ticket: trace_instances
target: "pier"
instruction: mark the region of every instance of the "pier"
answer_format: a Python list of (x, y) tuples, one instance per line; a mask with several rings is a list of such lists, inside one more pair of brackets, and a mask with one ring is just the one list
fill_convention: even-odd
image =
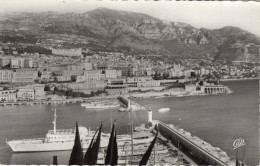
[[(198, 162), (199, 165), (219, 165), (224, 166), (233, 165), (235, 164), (228, 159), (224, 157), (222, 158), (215, 154), (204, 148), (198, 144), (191, 140), (191, 138), (187, 137), (186, 137), (182, 134), (176, 129), (171, 127), (167, 124), (164, 123), (160, 121), (157, 121), (156, 124), (158, 125), (158, 129), (161, 135), (163, 136), (174, 145), (177, 147), (193, 160)], [(204, 145), (207, 142), (203, 142)]]

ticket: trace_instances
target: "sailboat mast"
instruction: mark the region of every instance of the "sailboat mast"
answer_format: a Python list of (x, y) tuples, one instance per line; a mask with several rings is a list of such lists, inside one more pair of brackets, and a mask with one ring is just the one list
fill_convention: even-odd
[(154, 166), (155, 164), (155, 158), (156, 160), (155, 155), (156, 155), (155, 152), (156, 144), (154, 144)]
[(53, 125), (54, 123), (53, 129), (55, 135), (56, 133), (56, 120), (57, 116), (56, 111), (56, 107), (55, 105), (54, 112), (54, 118)]
[(242, 166), (244, 166), (244, 161), (245, 153), (245, 149), (244, 147), (244, 151), (242, 159)]
[(131, 122), (131, 158), (133, 161), (133, 147), (134, 149), (133, 144), (133, 119)]
[(110, 121), (111, 131), (112, 129), (113, 123), (112, 123), (111, 110), (109, 110), (110, 116)]

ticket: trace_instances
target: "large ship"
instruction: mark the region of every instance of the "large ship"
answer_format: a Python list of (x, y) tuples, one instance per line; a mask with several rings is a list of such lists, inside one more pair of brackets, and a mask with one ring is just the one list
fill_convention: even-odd
[[(61, 151), (72, 150), (74, 143), (76, 129), (66, 129), (56, 130), (56, 120), (57, 118), (56, 109), (55, 107), (54, 112), (53, 130), (49, 130), (45, 138), (30, 139), (16, 140), (8, 141), (7, 143), (11, 148), (13, 152), (35, 152), (56, 151)], [(141, 131), (133, 133), (133, 144), (135, 146), (148, 144), (152, 141), (153, 137), (151, 133), (146, 131), (147, 132), (139, 132)], [(82, 147), (85, 151), (88, 147), (95, 132), (88, 129), (80, 126), (79, 131)], [(131, 144), (131, 136), (127, 134), (118, 135), (118, 146), (120, 147)], [(100, 148), (104, 149), (108, 145), (110, 134), (101, 133), (101, 137)]]
[[(57, 130), (56, 127), (56, 117), (57, 119), (56, 111), (56, 107), (54, 110), (54, 119), (53, 123), (54, 125), (53, 130), (49, 130), (45, 138), (32, 139), (16, 140), (8, 141), (7, 143), (11, 148), (13, 152), (35, 152), (54, 151), (59, 151), (70, 150), (73, 148), (76, 130), (74, 129), (67, 129)], [(94, 134), (94, 131), (91, 131), (84, 127), (79, 126), (79, 132), (83, 149), (87, 149), (89, 145)], [(108, 143), (109, 142), (104, 139), (103, 139), (100, 146), (102, 147), (106, 147)]]

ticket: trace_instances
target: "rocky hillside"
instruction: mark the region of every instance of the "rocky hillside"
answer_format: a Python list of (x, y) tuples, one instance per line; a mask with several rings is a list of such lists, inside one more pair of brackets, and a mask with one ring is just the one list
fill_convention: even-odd
[(92, 49), (99, 49), (118, 50), (133, 53), (149, 53), (154, 54), (169, 55), (174, 58), (200, 58), (229, 61), (249, 61), (253, 62), (258, 60), (259, 56), (259, 49), (260, 41), (258, 37), (245, 31), (235, 27), (226, 27), (214, 30), (204, 29), (197, 29), (188, 24), (175, 22), (167, 22), (150, 16), (145, 14), (114, 10), (103, 8), (99, 8), (82, 14), (68, 13), (59, 14), (51, 12), (43, 13), (32, 13), (14, 14), (3, 17), (0, 21), (0, 29), (2, 33), (6, 31), (12, 29), (17, 31), (34, 35), (36, 39), (46, 38), (46, 34), (50, 34), (50, 36), (65, 34), (76, 35), (83, 38), (87, 42), (86, 46)]

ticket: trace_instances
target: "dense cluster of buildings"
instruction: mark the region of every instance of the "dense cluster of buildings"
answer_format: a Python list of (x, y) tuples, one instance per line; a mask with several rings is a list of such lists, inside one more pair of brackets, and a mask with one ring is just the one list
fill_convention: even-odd
[(1, 88), (0, 93), (0, 102), (9, 102), (26, 101), (33, 101), (42, 100), (46, 99), (44, 88), (44, 85), (40, 84), (35, 84), (33, 85), (29, 85), (20, 87), (13, 89), (5, 89)]
[[(27, 98), (31, 100), (35, 100), (35, 90), (20, 90), (19, 87), (30, 84), (31, 85), (38, 83), (42, 85), (49, 85), (58, 87), (59, 89), (68, 90), (89, 94), (96, 91), (105, 91), (109, 94), (122, 94), (134, 91), (161, 90), (162, 84), (161, 80), (169, 79), (173, 80), (194, 78), (207, 79), (233, 78), (256, 77), (259, 69), (248, 64), (230, 66), (214, 63), (210, 61), (189, 59), (179, 61), (174, 63), (170, 63), (164, 59), (154, 58), (152, 56), (140, 55), (128, 55), (118, 52), (88, 52), (86, 55), (86, 48), (62, 48), (52, 47), (50, 54), (30, 53), (15, 54), (7, 55), (2, 51), (0, 54), (0, 83), (4, 85), (7, 84), (15, 85), (12, 90), (6, 91), (0, 94), (0, 95), (15, 94), (16, 98), (9, 96), (4, 100), (20, 100)], [(13, 50), (16, 51), (15, 47)]]

